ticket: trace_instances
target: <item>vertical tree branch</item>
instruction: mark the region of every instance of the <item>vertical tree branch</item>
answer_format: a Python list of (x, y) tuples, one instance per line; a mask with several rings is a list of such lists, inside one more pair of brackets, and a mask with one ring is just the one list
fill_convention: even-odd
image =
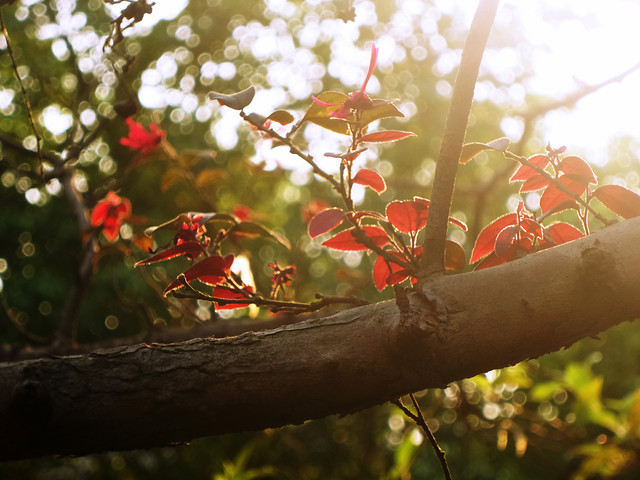
[(444, 272), (444, 252), (448, 221), (459, 159), (464, 139), (480, 64), (497, 9), (499, 0), (480, 0), (465, 43), (457, 76), (442, 141), (440, 153), (437, 161), (428, 222), (425, 232), (423, 262), (420, 277), (424, 279)]

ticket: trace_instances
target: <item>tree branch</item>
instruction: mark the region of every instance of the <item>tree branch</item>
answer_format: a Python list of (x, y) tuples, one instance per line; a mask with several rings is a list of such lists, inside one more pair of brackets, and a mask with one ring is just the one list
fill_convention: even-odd
[(478, 7), (467, 37), (463, 51), (443, 136), (440, 153), (436, 163), (436, 167), (431, 198), (431, 206), (423, 246), (423, 259), (421, 277), (426, 278), (444, 273), (444, 252), (451, 202), (459, 160), (464, 139), (480, 64), (497, 9), (499, 0), (480, 0)]
[(199, 339), (172, 345), (139, 345), (68, 357), (42, 359), (0, 364), (0, 461), (48, 454), (81, 454), (106, 450), (142, 448), (186, 441), (202, 436), (285, 425), (333, 414), (346, 414), (399, 398), (406, 393), (434, 387), (555, 351), (617, 324), (640, 317), (640, 296), (636, 295), (640, 277), (640, 218), (619, 223), (587, 237), (496, 267), (460, 275), (435, 277), (418, 292), (408, 295), (408, 307), (401, 312), (394, 302), (382, 302), (271, 330), (222, 339)]

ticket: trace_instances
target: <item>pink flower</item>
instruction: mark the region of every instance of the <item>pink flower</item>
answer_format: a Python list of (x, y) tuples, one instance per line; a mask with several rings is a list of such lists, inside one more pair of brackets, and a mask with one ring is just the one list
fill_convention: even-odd
[(115, 192), (110, 191), (105, 198), (96, 205), (91, 214), (91, 225), (94, 227), (101, 227), (105, 236), (111, 243), (118, 239), (120, 228), (125, 219), (131, 215), (131, 205), (128, 199), (119, 197)]
[(331, 115), (336, 118), (346, 119), (355, 111), (371, 108), (372, 102), (368, 95), (364, 92), (376, 66), (378, 55), (378, 49), (373, 43), (372, 45), (370, 61), (368, 72), (360, 89), (349, 94), (349, 98), (344, 102), (340, 104), (329, 104), (320, 100), (313, 95), (312, 98), (314, 102), (322, 106), (329, 106), (340, 105), (340, 107), (337, 111), (331, 112)]
[(158, 126), (153, 123), (149, 124), (150, 131), (145, 130), (141, 123), (137, 123), (131, 118), (127, 118), (126, 122), (129, 128), (129, 135), (120, 139), (120, 143), (128, 147), (133, 150), (140, 150), (143, 152), (154, 149), (160, 142), (166, 131), (158, 129)]

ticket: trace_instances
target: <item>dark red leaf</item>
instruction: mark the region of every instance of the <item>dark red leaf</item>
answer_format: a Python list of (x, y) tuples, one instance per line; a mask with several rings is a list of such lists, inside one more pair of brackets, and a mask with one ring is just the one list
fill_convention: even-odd
[(506, 260), (497, 255), (495, 252), (493, 252), (482, 260), (476, 267), (475, 270), (479, 270), (488, 268), (506, 263)]
[[(209, 285), (216, 285), (225, 280), (229, 272), (234, 259), (234, 255), (229, 255), (224, 258), (220, 256), (214, 256), (208, 257), (199, 262), (188, 269), (182, 274), (188, 283), (195, 279)], [(170, 292), (184, 285), (182, 281), (179, 277), (167, 287), (163, 293), (165, 296)]]
[(187, 255), (192, 260), (197, 259), (203, 252), (202, 245), (196, 241), (187, 241), (157, 254), (147, 259), (138, 262), (133, 266), (135, 267), (171, 259), (181, 255)]
[[(509, 182), (521, 181), (525, 181), (532, 177), (532, 176), (539, 175), (535, 170), (525, 165), (521, 165), (512, 176), (509, 180)], [(529, 162), (536, 166), (544, 169), (549, 163), (549, 158), (545, 155), (539, 154), (528, 158)]]
[[(213, 290), (213, 296), (220, 299), (239, 300), (244, 300), (244, 303), (229, 303), (221, 304), (215, 301), (215, 306), (216, 310), (231, 309), (246, 307), (250, 304), (247, 300), (247, 297), (243, 293), (225, 286), (215, 286)], [(253, 288), (245, 285), (244, 288), (248, 293), (253, 293)]]
[(572, 225), (564, 222), (558, 222), (550, 225), (544, 230), (551, 238), (556, 246), (583, 237), (583, 233), (579, 229)]
[(400, 131), (380, 131), (375, 133), (367, 134), (360, 138), (360, 142), (377, 143), (381, 143), (392, 142), (401, 140), (410, 136), (415, 136), (414, 132)]
[[(543, 193), (540, 200), (540, 207), (543, 213), (548, 212), (562, 204), (571, 201), (575, 202), (571, 196), (563, 191), (553, 184), (551, 184)], [(573, 175), (564, 175), (559, 178), (559, 181), (567, 187), (571, 191), (578, 195), (582, 195), (587, 187), (587, 183), (580, 178)], [(568, 203), (566, 208), (570, 208)]]
[(582, 158), (575, 156), (567, 156), (559, 163), (558, 170), (565, 174), (570, 174), (579, 177), (586, 183), (597, 184), (596, 176), (591, 168)]
[(618, 215), (626, 219), (640, 216), (640, 196), (624, 187), (616, 185), (605, 185), (595, 190), (593, 194), (599, 200), (608, 208)]
[(508, 257), (508, 252), (510, 248), (514, 243), (517, 234), (519, 229), (518, 225), (509, 225), (504, 228), (500, 231), (496, 237), (495, 242), (494, 249), (496, 254), (503, 258)]
[(335, 208), (330, 208), (319, 213), (314, 216), (309, 223), (308, 229), (310, 237), (314, 238), (335, 228), (344, 220), (345, 214), (343, 210)]
[(495, 244), (496, 238), (502, 229), (510, 225), (516, 225), (517, 223), (518, 217), (516, 213), (511, 213), (500, 217), (482, 230), (477, 239), (470, 259), (470, 263), (474, 263), (483, 257), (489, 254), (495, 250)]
[(380, 194), (386, 190), (386, 185), (385, 181), (383, 177), (377, 173), (371, 170), (367, 169), (360, 169), (356, 174), (353, 179), (354, 183), (363, 185), (368, 186), (378, 193)]
[(394, 201), (388, 204), (386, 208), (386, 214), (388, 219), (398, 231), (405, 233), (410, 233), (415, 234), (426, 226), (429, 208), (428, 203), (412, 200), (407, 201)]
[(538, 174), (531, 177), (524, 182), (521, 187), (519, 191), (520, 193), (533, 192), (541, 189), (549, 185), (549, 180), (543, 176)]
[(458, 270), (464, 268), (466, 262), (466, 258), (464, 250), (462, 246), (457, 243), (447, 239), (445, 245), (445, 268), (451, 270)]
[[(368, 247), (357, 241), (354, 235), (356, 228), (351, 228), (353, 229), (346, 230), (325, 241), (322, 245), (326, 247), (344, 251), (363, 251), (368, 250)], [(373, 226), (364, 226), (361, 227), (364, 232), (377, 246), (381, 247), (385, 245), (389, 242), (387, 234), (382, 228)]]
[(533, 237), (542, 238), (543, 234), (543, 227), (541, 224), (530, 218), (524, 218), (521, 220), (520, 225), (523, 232), (528, 235)]

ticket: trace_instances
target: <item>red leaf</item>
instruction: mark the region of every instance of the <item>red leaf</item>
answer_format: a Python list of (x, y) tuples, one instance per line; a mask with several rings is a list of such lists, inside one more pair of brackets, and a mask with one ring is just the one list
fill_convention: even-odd
[(335, 208), (330, 208), (319, 213), (314, 216), (309, 223), (308, 229), (310, 237), (314, 238), (335, 228), (343, 221), (345, 214), (343, 210)]
[(445, 268), (451, 270), (457, 270), (461, 269), (465, 266), (466, 262), (466, 258), (464, 250), (462, 246), (455, 242), (447, 239), (445, 245)]
[(496, 235), (494, 250), (497, 255), (503, 258), (507, 258), (510, 247), (514, 244), (515, 239), (519, 229), (518, 225), (509, 225), (501, 230), (497, 236)]
[(494, 251), (496, 238), (500, 231), (507, 226), (517, 224), (518, 217), (516, 213), (511, 213), (500, 217), (482, 230), (477, 239), (470, 259), (470, 263), (474, 263), (483, 257)]
[[(539, 174), (538, 172), (531, 168), (525, 165), (521, 165), (512, 176), (509, 180), (509, 182), (521, 181), (525, 181), (534, 176)], [(539, 154), (528, 158), (529, 162), (536, 166), (544, 169), (549, 163), (549, 158), (545, 155)]]
[[(245, 303), (235, 303), (221, 304), (215, 301), (215, 306), (216, 310), (231, 309), (246, 307), (251, 303), (247, 303), (247, 297), (243, 293), (224, 286), (215, 286), (213, 290), (213, 296), (220, 299), (239, 300), (245, 300)], [(253, 288), (245, 285), (244, 288), (248, 293), (253, 293)]]
[(181, 255), (187, 255), (190, 259), (195, 260), (203, 253), (202, 245), (196, 241), (187, 241), (159, 253), (147, 259), (138, 262), (133, 266), (136, 267), (157, 262), (171, 259)]
[[(383, 257), (379, 256), (374, 264), (373, 271), (373, 277), (376, 288), (381, 291), (388, 286), (394, 284), (389, 282), (390, 277), (396, 272), (405, 271), (403, 267), (393, 262), (387, 262)], [(402, 259), (401, 255), (396, 252), (391, 252), (400, 259)], [(399, 283), (409, 276), (407, 273), (406, 277), (393, 283)]]
[(608, 208), (618, 215), (626, 219), (640, 216), (640, 196), (624, 187), (616, 185), (605, 185), (595, 190), (593, 194), (599, 200)]
[(566, 156), (561, 162), (557, 169), (565, 174), (571, 174), (581, 178), (586, 183), (597, 184), (596, 176), (591, 168), (582, 158), (575, 156)]
[(495, 252), (493, 252), (485, 258), (476, 266), (475, 270), (479, 270), (488, 268), (506, 263), (506, 260), (497, 255)]
[[(575, 202), (573, 198), (567, 193), (561, 190), (553, 184), (551, 184), (542, 195), (540, 201), (540, 209), (545, 213), (550, 211), (564, 202), (572, 201)], [(582, 195), (587, 187), (587, 183), (581, 179), (583, 177), (577, 177), (571, 174), (560, 176), (559, 181), (567, 187), (571, 191), (578, 195)]]
[(381, 143), (392, 142), (396, 141), (401, 140), (410, 136), (415, 136), (414, 132), (400, 131), (381, 131), (377, 132), (362, 136), (360, 139), (361, 142), (376, 143)]
[(564, 222), (558, 222), (550, 225), (544, 230), (551, 238), (556, 246), (583, 237), (584, 235), (579, 229), (572, 225)]
[(520, 193), (533, 192), (541, 189), (549, 185), (549, 180), (543, 176), (538, 174), (531, 177), (524, 182), (521, 187), (519, 191)]
[[(352, 228), (344, 231), (329, 239), (321, 244), (326, 247), (344, 251), (365, 251), (369, 248), (355, 240), (354, 233), (356, 229)], [(382, 228), (373, 226), (364, 226), (361, 227), (364, 232), (377, 246), (381, 247), (385, 245), (389, 242), (387, 234)]]
[[(199, 262), (188, 269), (182, 274), (188, 283), (195, 279), (197, 279), (206, 284), (211, 285), (216, 285), (223, 281), (229, 273), (234, 257), (233, 255), (229, 255), (224, 258), (220, 256), (214, 256), (208, 257)], [(170, 292), (182, 286), (183, 283), (179, 277), (167, 287), (163, 293), (165, 296)]]
[(386, 208), (386, 214), (388, 219), (399, 232), (415, 234), (426, 226), (429, 208), (428, 203), (412, 200), (408, 201), (394, 201), (388, 204)]
[(386, 185), (385, 181), (383, 177), (377, 173), (371, 170), (367, 169), (360, 169), (356, 174), (353, 179), (353, 183), (360, 184), (366, 186), (368, 186), (374, 190), (379, 194), (386, 190)]

